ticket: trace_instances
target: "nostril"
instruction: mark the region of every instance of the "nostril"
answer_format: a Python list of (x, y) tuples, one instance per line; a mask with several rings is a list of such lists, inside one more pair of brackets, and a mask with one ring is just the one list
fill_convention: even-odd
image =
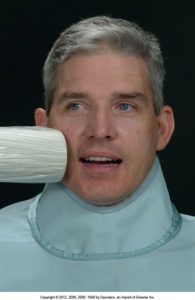
[(110, 115), (109, 113), (104, 110), (104, 111), (91, 115), (90, 119), (88, 119), (88, 122), (86, 128), (86, 133), (88, 137), (88, 138), (93, 139), (91, 138), (104, 139), (111, 140), (115, 138), (116, 138), (117, 134), (116, 122), (112, 122), (114, 121)]

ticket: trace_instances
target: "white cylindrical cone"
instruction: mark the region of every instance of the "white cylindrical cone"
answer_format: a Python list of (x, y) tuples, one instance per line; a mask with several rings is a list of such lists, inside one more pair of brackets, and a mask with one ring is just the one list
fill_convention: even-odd
[(27, 127), (20, 126), (18, 127), (0, 127), (0, 182), (30, 183), (38, 183), (59, 182), (63, 177), (65, 172), (67, 161), (67, 150), (65, 138), (61, 132), (55, 129), (43, 127)]

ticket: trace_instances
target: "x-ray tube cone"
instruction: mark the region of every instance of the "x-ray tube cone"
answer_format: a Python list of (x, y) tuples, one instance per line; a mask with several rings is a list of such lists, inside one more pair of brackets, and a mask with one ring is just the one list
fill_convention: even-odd
[(60, 131), (51, 128), (41, 127), (20, 126), (18, 127), (0, 127), (0, 182), (29, 183), (44, 183), (61, 181), (65, 172), (67, 161), (67, 151), (66, 142), (64, 136)]

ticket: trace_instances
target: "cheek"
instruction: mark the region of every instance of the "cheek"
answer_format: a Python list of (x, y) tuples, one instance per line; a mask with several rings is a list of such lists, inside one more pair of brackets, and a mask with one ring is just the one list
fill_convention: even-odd
[(68, 152), (69, 158), (73, 156), (74, 156), (74, 152), (76, 151), (77, 145), (79, 140), (78, 135), (74, 127), (73, 129), (72, 127), (63, 125), (64, 126), (59, 126), (58, 129), (59, 130), (62, 132), (65, 137), (67, 146), (67, 150)]
[(73, 124), (67, 120), (65, 120), (59, 117), (50, 117), (48, 121), (48, 127), (54, 128), (57, 129), (63, 133), (67, 140), (71, 140), (71, 137), (76, 134), (74, 133), (76, 132), (74, 124)]
[(138, 139), (139, 139), (141, 131), (142, 130), (136, 129), (135, 134)]
[(155, 125), (153, 124), (154, 125), (137, 128), (136, 128), (134, 132), (134, 146), (137, 147), (138, 152), (139, 150), (143, 152), (144, 153), (148, 151), (152, 151), (156, 149), (157, 141), (157, 130), (155, 129)]
[(77, 157), (78, 148), (80, 148), (80, 144), (82, 139), (81, 136), (81, 134), (80, 127), (79, 127), (72, 123), (70, 124), (67, 122), (62, 123), (64, 124), (58, 124), (58, 128), (57, 129), (61, 131), (65, 137), (67, 146), (67, 150), (69, 159), (69, 162), (72, 162), (75, 157)]

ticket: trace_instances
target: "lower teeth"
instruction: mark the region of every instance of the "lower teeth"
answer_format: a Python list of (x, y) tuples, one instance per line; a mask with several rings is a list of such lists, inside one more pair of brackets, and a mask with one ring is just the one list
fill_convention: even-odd
[(81, 158), (80, 160), (82, 163), (92, 165), (92, 164), (97, 165), (105, 165), (109, 166), (107, 165), (112, 166), (110, 165), (114, 166), (118, 165), (123, 161), (119, 160), (115, 160), (105, 161), (92, 160), (94, 161), (90, 160), (86, 160)]
[(84, 163), (91, 164), (106, 165), (116, 165), (119, 163), (115, 162), (111, 162), (113, 161), (108, 162), (102, 161), (87, 161)]

